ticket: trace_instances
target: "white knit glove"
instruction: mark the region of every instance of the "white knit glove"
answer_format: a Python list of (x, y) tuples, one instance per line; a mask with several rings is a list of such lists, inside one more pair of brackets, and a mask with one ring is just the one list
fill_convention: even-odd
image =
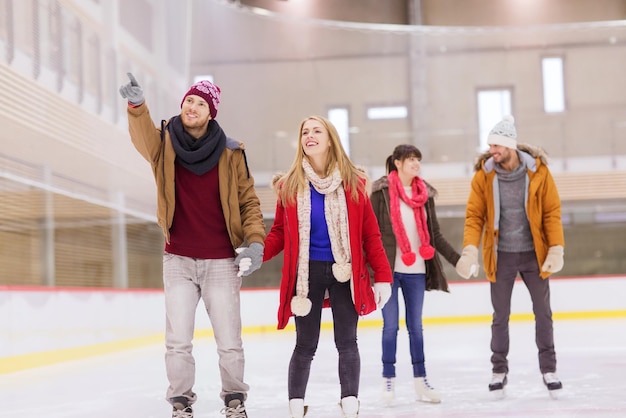
[(472, 276), (477, 277), (479, 272), (478, 255), (478, 250), (476, 246), (472, 245), (469, 245), (463, 248), (461, 256), (458, 261), (455, 267), (458, 274), (464, 279), (468, 279)]
[(382, 309), (386, 303), (387, 303), (391, 296), (392, 291), (391, 287), (391, 283), (383, 282), (374, 283), (374, 293), (376, 304), (378, 309)]
[(557, 245), (549, 248), (546, 258), (542, 266), (542, 271), (553, 273), (557, 273), (563, 268), (564, 264), (564, 249), (562, 245)]

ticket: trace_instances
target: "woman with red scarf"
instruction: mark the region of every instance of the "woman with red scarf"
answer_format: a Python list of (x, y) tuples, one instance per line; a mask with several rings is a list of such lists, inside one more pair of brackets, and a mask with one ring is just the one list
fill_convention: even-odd
[(383, 318), (382, 347), (383, 377), (383, 397), (388, 404), (395, 396), (397, 334), (399, 329), (399, 314), (398, 293), (401, 288), (406, 310), (405, 314), (416, 395), (418, 400), (436, 403), (441, 401), (441, 395), (429, 385), (426, 377), (422, 321), (422, 313), (425, 290), (449, 291), (438, 254), (442, 255), (451, 265), (456, 265), (460, 256), (441, 234), (436, 214), (434, 199), (437, 191), (419, 177), (422, 154), (414, 145), (398, 145), (386, 160), (387, 175), (372, 184), (371, 202), (379, 225), (385, 250), (393, 272), (392, 296), (382, 310)]

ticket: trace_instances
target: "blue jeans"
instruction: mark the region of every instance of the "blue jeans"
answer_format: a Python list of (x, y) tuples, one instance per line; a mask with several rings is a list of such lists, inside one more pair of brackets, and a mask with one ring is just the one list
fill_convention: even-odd
[(310, 260), (309, 291), (308, 296), (312, 303), (312, 308), (308, 316), (295, 316), (296, 334), (296, 345), (289, 364), (288, 385), (288, 393), (289, 399), (304, 398), (310, 373), (311, 364), (319, 343), (322, 309), (325, 294), (328, 290), (333, 318), (334, 339), (338, 354), (338, 372), (341, 389), (341, 398), (349, 396), (358, 396), (360, 373), (360, 356), (357, 343), (357, 333), (358, 315), (353, 304), (350, 287), (350, 282), (341, 283), (336, 280), (332, 272), (332, 262)]
[(382, 349), (383, 377), (396, 377), (395, 367), (397, 346), (397, 336), (399, 328), (399, 307), (398, 294), (401, 287), (405, 305), (405, 316), (409, 339), (409, 345), (414, 377), (426, 377), (422, 321), (422, 316), (425, 288), (425, 274), (409, 274), (394, 272), (393, 279), (392, 294), (389, 300), (382, 309), (383, 318)]

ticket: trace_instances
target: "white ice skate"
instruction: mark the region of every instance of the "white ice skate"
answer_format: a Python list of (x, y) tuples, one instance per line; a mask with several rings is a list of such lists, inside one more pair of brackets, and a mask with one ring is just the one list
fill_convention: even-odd
[(507, 374), (505, 373), (493, 373), (491, 382), (489, 384), (489, 390), (490, 392), (496, 400), (503, 399), (505, 396), (505, 387), (508, 383)]
[(558, 397), (562, 389), (562, 384), (554, 372), (551, 372), (543, 374), (543, 381), (547, 388), (549, 393), (550, 397), (554, 399), (558, 399)]
[(416, 394), (417, 400), (424, 402), (437, 403), (441, 403), (441, 396), (439, 392), (432, 388), (425, 377), (416, 377), (414, 380)]
[(294, 398), (289, 401), (290, 418), (303, 418), (308, 411), (308, 406), (304, 404), (304, 399), (298, 398)]
[(348, 396), (341, 399), (340, 405), (344, 416), (344, 418), (358, 418), (359, 416), (360, 402), (356, 397), (352, 396)]
[(388, 378), (384, 377), (383, 379), (382, 398), (384, 403), (388, 406), (392, 404), (395, 398), (395, 378), (391, 377)]

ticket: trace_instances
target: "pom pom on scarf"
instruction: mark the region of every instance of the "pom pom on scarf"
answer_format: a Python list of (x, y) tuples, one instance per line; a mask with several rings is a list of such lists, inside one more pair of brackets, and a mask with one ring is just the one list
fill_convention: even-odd
[(429, 244), (421, 246), (420, 246), (419, 250), (421, 257), (425, 260), (429, 260), (433, 258), (435, 253), (435, 249), (430, 245)]
[(352, 268), (351, 263), (347, 263), (341, 264), (337, 263), (333, 263), (332, 270), (333, 274), (337, 281), (342, 283), (346, 282), (351, 279), (352, 273)]
[(299, 316), (305, 316), (309, 314), (311, 310), (312, 306), (311, 300), (306, 297), (302, 296), (294, 296), (291, 301), (291, 310), (294, 315)]
[[(401, 258), (404, 264), (408, 266), (410, 266), (414, 264), (416, 260), (416, 254), (413, 252), (409, 252), (402, 254)], [(421, 254), (421, 250), (420, 248), (420, 252)]]

